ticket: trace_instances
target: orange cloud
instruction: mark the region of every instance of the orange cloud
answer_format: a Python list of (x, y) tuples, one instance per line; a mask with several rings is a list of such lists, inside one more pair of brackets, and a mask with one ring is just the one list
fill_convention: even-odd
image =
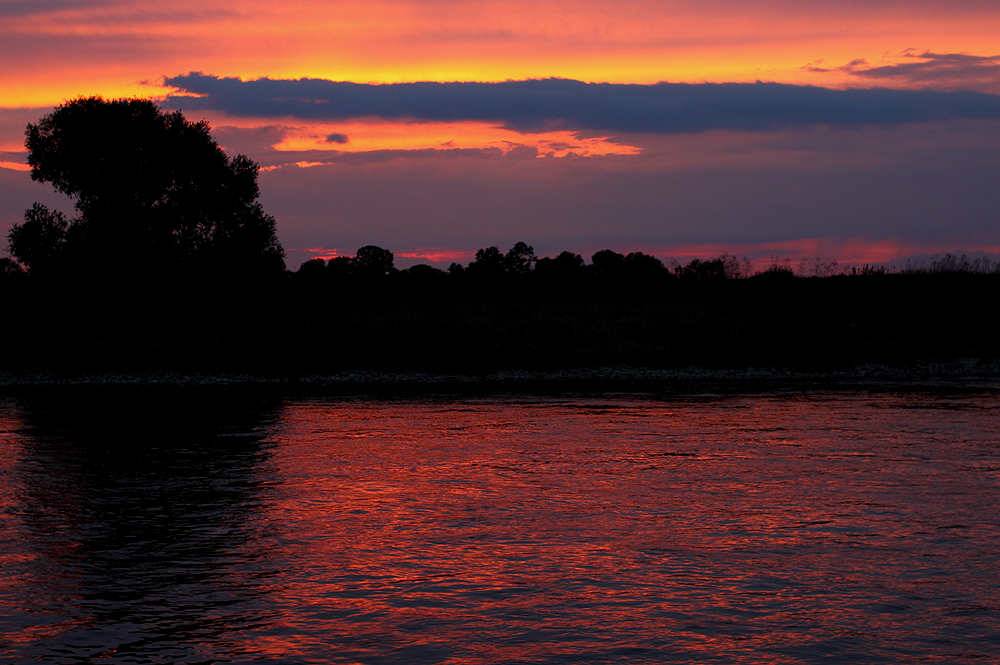
[[(267, 171), (288, 162), (300, 166), (321, 164), (320, 159), (340, 153), (358, 153), (380, 151), (397, 151), (487, 149), (506, 154), (516, 150), (535, 150), (538, 157), (637, 155), (643, 150), (635, 141), (603, 136), (587, 136), (571, 131), (551, 131), (526, 134), (498, 126), (494, 123), (474, 121), (450, 122), (420, 122), (401, 120), (366, 119), (341, 122), (308, 121), (300, 118), (278, 118), (262, 119), (231, 116), (221, 112), (209, 111), (202, 115), (210, 124), (221, 145), (231, 153), (244, 152), (273, 163), (264, 166)], [(287, 162), (281, 162), (282, 153), (289, 155)]]
[(84, 2), (52, 10), (22, 2), (0, 13), (18, 12), (0, 23), (0, 58), (16, 65), (0, 73), (0, 106), (45, 106), (82, 94), (163, 94), (167, 91), (156, 83), (159, 77), (193, 70), (253, 79), (264, 76), (283, 78), (309, 77), (366, 82), (435, 80), (494, 81), (555, 76), (588, 81), (630, 82), (771, 81), (839, 86), (859, 84), (848, 73), (822, 74), (803, 67), (810, 63), (846, 63), (860, 58), (878, 64), (884, 55), (912, 47), (940, 53), (998, 54), (996, 30), (1000, 9), (995, 3), (969, 1), (951, 4), (945, 13), (938, 2), (920, 1), (896, 4), (849, 1), (804, 4), (788, 0), (753, 4), (721, 0), (699, 3), (676, 0), (638, 0), (628, 3), (588, 0), (570, 4), (553, 0), (484, 2), (468, 0), (383, 0), (379, 2), (299, 0), (281, 3), (174, 0), (166, 2)]
[[(518, 132), (481, 122), (427, 123), (373, 120), (369, 122), (358, 122), (331, 124), (319, 123), (304, 126), (300, 124), (286, 127), (283, 139), (273, 147), (278, 151), (317, 151), (362, 152), (381, 150), (468, 149), (496, 149), (505, 154), (513, 149), (526, 147), (536, 149), (540, 157), (546, 156), (561, 157), (571, 154), (590, 156), (617, 154), (638, 154), (639, 148), (610, 141), (608, 137), (579, 137), (574, 132), (564, 131), (545, 132), (528, 136)], [(346, 142), (330, 141), (327, 137), (338, 134), (347, 137)]]

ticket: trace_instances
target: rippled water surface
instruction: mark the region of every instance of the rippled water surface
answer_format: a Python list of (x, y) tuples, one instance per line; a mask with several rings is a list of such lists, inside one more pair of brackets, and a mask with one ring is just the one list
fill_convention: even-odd
[(0, 661), (57, 663), (210, 662), (343, 663), (664, 662), (765, 663), (1000, 662), (1000, 393), (822, 392), (741, 395), (374, 399), (281, 398), (242, 393), (141, 390), (31, 393), (0, 400)]

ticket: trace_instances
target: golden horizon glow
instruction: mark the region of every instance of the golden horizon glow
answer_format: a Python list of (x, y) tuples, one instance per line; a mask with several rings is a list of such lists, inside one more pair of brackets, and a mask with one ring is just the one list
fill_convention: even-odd
[(695, 8), (680, 2), (585, 0), (570, 7), (560, 2), (399, 1), (327, 3), (316, 0), (297, 0), (279, 5), (250, 1), (232, 5), (184, 0), (163, 4), (140, 0), (25, 14), (0, 29), (10, 46), (0, 47), (16, 65), (0, 73), (0, 107), (49, 107), (81, 95), (126, 96), (167, 94), (161, 78), (196, 71), (248, 80), (266, 77), (282, 79), (313, 78), (371, 83), (427, 81), (496, 81), (559, 77), (591, 82), (638, 83), (768, 81), (836, 87), (873, 85), (843, 72), (814, 72), (804, 68), (812, 62), (834, 69), (861, 57), (873, 64), (895, 62), (908, 49), (990, 56), (1000, 53), (1000, 8), (974, 3), (968, 11), (945, 11), (919, 3), (898, 9), (859, 9), (856, 3), (804, 7), (788, 1), (752, 8), (716, 0)]

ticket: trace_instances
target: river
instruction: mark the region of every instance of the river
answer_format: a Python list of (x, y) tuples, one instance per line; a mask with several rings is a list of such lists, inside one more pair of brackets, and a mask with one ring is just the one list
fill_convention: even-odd
[(1000, 661), (1000, 392), (993, 390), (794, 390), (744, 393), (359, 397), (276, 394), (249, 390), (51, 390), (0, 396), (0, 661), (16, 663), (605, 663), (883, 663)]

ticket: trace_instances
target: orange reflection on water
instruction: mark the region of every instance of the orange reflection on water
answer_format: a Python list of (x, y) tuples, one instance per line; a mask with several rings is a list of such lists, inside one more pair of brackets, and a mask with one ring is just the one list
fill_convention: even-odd
[(648, 661), (760, 663), (950, 660), (957, 650), (986, 661), (995, 656), (999, 623), (996, 543), (1000, 535), (1000, 400), (995, 389), (948, 392), (827, 391), (675, 396), (288, 399), (259, 399), (248, 393), (192, 394), (175, 402), (162, 389), (121, 404), (103, 395), (92, 404), (0, 401), (0, 608), (20, 637), (0, 633), (0, 658), (70, 661), (148, 662), (165, 656), (181, 661), (460, 663)]
[[(279, 590), (280, 606), (300, 608), (280, 632), (296, 634), (294, 643), (277, 636), (268, 645), (274, 655), (336, 647), (349, 659), (402, 658), (407, 649), (457, 662), (558, 658), (573, 660), (635, 648), (650, 657), (664, 649), (696, 659), (725, 654), (736, 662), (801, 662), (787, 653), (808, 654), (818, 635), (863, 624), (888, 635), (907, 631), (909, 618), (870, 613), (870, 604), (899, 602), (913, 592), (914, 552), (896, 545), (940, 524), (967, 521), (934, 483), (908, 481), (931, 463), (948, 467), (958, 463), (951, 449), (927, 460), (926, 449), (954, 423), (955, 412), (924, 410), (914, 419), (903, 398), (890, 409), (864, 403), (864, 398), (737, 398), (657, 402), (569, 400), (472, 401), (464, 403), (320, 401), (287, 405), (273, 463), (280, 479), (269, 516), (295, 581)], [(958, 416), (965, 425), (997, 432), (997, 403), (991, 397), (978, 415)], [(327, 629), (303, 639), (303, 625), (316, 623)], [(992, 487), (997, 478), (978, 474), (972, 482)]]

